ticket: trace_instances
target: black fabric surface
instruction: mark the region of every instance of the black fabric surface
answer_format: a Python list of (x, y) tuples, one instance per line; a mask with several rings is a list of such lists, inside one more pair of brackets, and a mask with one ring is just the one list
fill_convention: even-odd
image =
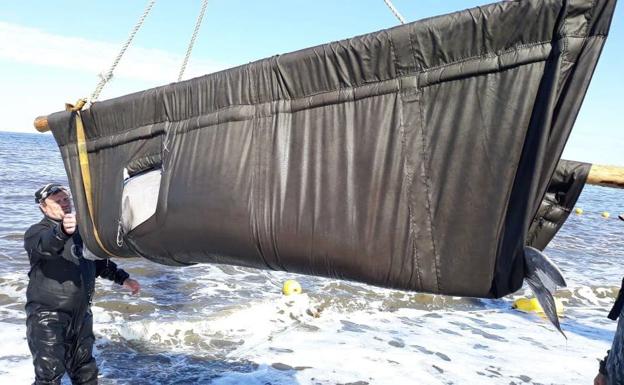
[(552, 239), (561, 227), (569, 215), (582, 191), (591, 168), (591, 164), (566, 160), (561, 159), (548, 187), (547, 192), (542, 202), (530, 228), (528, 236), (527, 245), (543, 250)]
[[(525, 0), (493, 4), (274, 57), (213, 74), (98, 103), (82, 113), (88, 142), (95, 227), (106, 249), (121, 257), (140, 255), (164, 264), (224, 263), (355, 280), (386, 287), (465, 296), (498, 297), (519, 289), (524, 278), (523, 249), (531, 226), (571, 130), (605, 40), (616, 0)], [(163, 172), (156, 214), (127, 235), (122, 246), (116, 242), (125, 168), (134, 173), (161, 165)], [(89, 216), (77, 155), (76, 132), (70, 112), (53, 114), (48, 120), (64, 159), (78, 211), (78, 222), (88, 247), (101, 257), (111, 257), (97, 245)]]

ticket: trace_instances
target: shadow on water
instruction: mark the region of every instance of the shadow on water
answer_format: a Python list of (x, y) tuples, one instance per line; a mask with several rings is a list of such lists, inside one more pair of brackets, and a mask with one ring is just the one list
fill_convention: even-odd
[(610, 344), (613, 340), (614, 335), (614, 331), (608, 330), (603, 328), (599, 328), (595, 326), (587, 325), (584, 324), (577, 319), (573, 318), (569, 319), (565, 319), (562, 325), (565, 333), (574, 334), (593, 340), (606, 342)]
[[(596, 327), (595, 325), (586, 325), (578, 319), (574, 317), (560, 317), (562, 328), (565, 334), (569, 336), (573, 334), (592, 340), (606, 342), (610, 344), (613, 339), (614, 332), (608, 329)], [(556, 329), (549, 322), (546, 318), (536, 313), (526, 313), (519, 311), (514, 311), (509, 314), (513, 314), (516, 316), (532, 322), (542, 322), (543, 326), (556, 333), (557, 333)]]
[[(151, 282), (149, 288), (154, 296), (155, 304), (159, 306), (161, 310), (181, 311), (183, 307), (192, 303), (192, 299), (190, 295), (194, 289), (193, 282), (186, 279), (181, 278), (180, 274), (183, 267), (170, 267), (167, 272)], [(164, 266), (157, 266), (164, 271)]]
[(100, 372), (100, 384), (105, 385), (121, 384), (146, 385), (171, 384), (181, 385), (192, 384), (252, 384), (273, 385), (298, 384), (296, 377), (297, 372), (306, 368), (293, 368), (289, 366), (277, 363), (270, 365), (260, 364), (245, 360), (230, 360), (226, 358), (208, 355), (194, 355), (190, 353), (171, 353), (164, 351), (155, 351), (146, 344), (123, 341), (114, 341), (103, 338), (99, 338), (97, 343), (98, 349), (97, 359)]
[(102, 308), (107, 311), (117, 311), (128, 314), (132, 319), (143, 318), (149, 318), (152, 313), (157, 310), (159, 314), (168, 314), (177, 318), (195, 304), (191, 294), (199, 287), (194, 281), (180, 276), (182, 268), (159, 265), (140, 259), (123, 260), (115, 258), (114, 262), (121, 268), (127, 271), (132, 277), (141, 283), (141, 294), (137, 297), (127, 297), (123, 298), (119, 295), (127, 293), (103, 279), (96, 280), (101, 284), (98, 288), (94, 305)]

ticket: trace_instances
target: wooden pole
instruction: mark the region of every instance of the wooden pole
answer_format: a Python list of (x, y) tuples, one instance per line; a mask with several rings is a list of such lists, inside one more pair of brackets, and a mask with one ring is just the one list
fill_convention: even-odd
[(603, 186), (607, 187), (624, 188), (624, 167), (612, 166), (599, 165), (593, 164), (591, 168), (587, 179), (586, 184)]
[(35, 129), (40, 132), (46, 132), (50, 130), (50, 128), (48, 124), (48, 117), (46, 116), (40, 116), (35, 119), (34, 124)]
[[(48, 116), (38, 116), (33, 123), (36, 130), (40, 132), (46, 132), (51, 130), (48, 123)], [(87, 104), (87, 100), (83, 98), (78, 100), (75, 105), (67, 103), (65, 105), (65, 110), (68, 111), (74, 112), (82, 110), (85, 105)]]

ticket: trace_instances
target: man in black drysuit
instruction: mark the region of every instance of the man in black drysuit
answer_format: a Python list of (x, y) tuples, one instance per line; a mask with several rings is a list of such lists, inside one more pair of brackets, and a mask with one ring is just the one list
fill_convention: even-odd
[(35, 369), (35, 385), (52, 384), (60, 384), (63, 374), (67, 371), (74, 385), (97, 385), (98, 370), (92, 354), (94, 339), (90, 306), (94, 290), (96, 276), (104, 277), (131, 290), (134, 295), (141, 289), (139, 283), (129, 277), (127, 273), (108, 260), (86, 260), (83, 255), (83, 243), (77, 229), (70, 196), (65, 188), (57, 184), (47, 184), (35, 192), (35, 199), (44, 215), (42, 220), (28, 229), (24, 238), (24, 246), (28, 254), (31, 266), (27, 291), (27, 337)]

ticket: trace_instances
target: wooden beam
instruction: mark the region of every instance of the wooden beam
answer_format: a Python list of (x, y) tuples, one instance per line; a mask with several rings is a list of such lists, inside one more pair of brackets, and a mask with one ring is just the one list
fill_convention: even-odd
[[(33, 123), (36, 130), (40, 132), (46, 132), (51, 130), (48, 123), (48, 116), (38, 116)], [(74, 112), (81, 111), (87, 103), (87, 100), (83, 98), (78, 100), (75, 105), (69, 103), (65, 103), (65, 110), (70, 112)]]
[(607, 187), (624, 188), (624, 167), (612, 166), (599, 165), (593, 164), (590, 170), (586, 183), (592, 185), (597, 185)]
[(50, 130), (50, 128), (48, 124), (48, 117), (46, 116), (40, 116), (35, 119), (34, 124), (35, 129), (40, 132), (46, 132)]

